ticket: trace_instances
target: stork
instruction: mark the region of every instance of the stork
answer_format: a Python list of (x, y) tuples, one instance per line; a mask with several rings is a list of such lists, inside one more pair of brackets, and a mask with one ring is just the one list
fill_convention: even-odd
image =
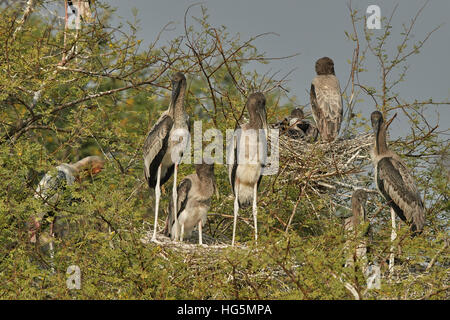
[(37, 187), (34, 197), (38, 199), (43, 199), (46, 203), (55, 204), (60, 200), (61, 196), (60, 189), (64, 182), (68, 185), (73, 185), (76, 179), (81, 180), (81, 175), (84, 170), (87, 170), (94, 175), (98, 173), (103, 169), (104, 161), (101, 157), (95, 156), (88, 156), (73, 164), (63, 163), (56, 167), (57, 172), (55, 176), (49, 172), (42, 178)]
[[(344, 224), (344, 228), (352, 238), (357, 241), (356, 250), (349, 255), (346, 261), (345, 267), (355, 266), (354, 265), (356, 261), (360, 261), (362, 271), (366, 279), (367, 289), (380, 289), (381, 285), (381, 277), (380, 268), (376, 261), (369, 261), (367, 255), (370, 243), (372, 237), (370, 224), (368, 224), (365, 206), (367, 199), (367, 194), (364, 190), (358, 189), (353, 192), (351, 200), (352, 204), (352, 216), (346, 219)], [(345, 245), (346, 249), (351, 248), (350, 238)]]
[[(400, 157), (388, 148), (386, 140), (386, 130), (392, 120), (386, 124), (380, 111), (376, 111), (371, 114), (371, 121), (375, 136), (374, 148), (372, 152), (372, 159), (375, 171), (375, 182), (379, 191), (388, 203), (391, 210), (391, 220), (392, 226), (391, 241), (393, 242), (396, 238), (395, 218), (396, 214), (405, 222), (410, 225), (410, 228), (414, 235), (422, 232), (425, 221), (425, 209), (420, 194), (408, 169)], [(389, 269), (392, 270), (394, 263), (394, 251), (392, 246), (389, 262)]]
[[(49, 172), (45, 174), (39, 183), (35, 191), (34, 197), (37, 199), (43, 200), (46, 204), (55, 205), (63, 199), (62, 191), (66, 185), (73, 185), (76, 180), (80, 181), (82, 178), (83, 171), (87, 171), (91, 175), (96, 175), (102, 170), (105, 162), (101, 157), (95, 156), (88, 156), (73, 164), (67, 163), (62, 163), (56, 167), (56, 175)], [(38, 241), (37, 233), (41, 226), (42, 221), (47, 214), (54, 216), (50, 223), (49, 233), (50, 237), (49, 244), (49, 248), (50, 258), (53, 260), (54, 251), (52, 238), (55, 236), (54, 230), (54, 226), (58, 217), (53, 213), (43, 212), (32, 218), (32, 226), (30, 232), (30, 242), (34, 243)], [(55, 233), (58, 237), (58, 232)]]
[(94, 0), (68, 0), (68, 6), (71, 10), (73, 14), (77, 15), (76, 19), (80, 19), (86, 22), (91, 22), (92, 20), (92, 15), (93, 7), (92, 9), (93, 1)]
[[(235, 197), (234, 204), (234, 218), (233, 227), (232, 246), (234, 246), (235, 241), (236, 225), (239, 208), (244, 208), (248, 206), (253, 202), (252, 210), (253, 214), (255, 233), (255, 241), (257, 241), (257, 189), (260, 183), (262, 176), (263, 159), (259, 157), (263, 152), (260, 148), (265, 148), (267, 139), (267, 129), (266, 100), (264, 95), (258, 92), (250, 95), (246, 104), (249, 115), (249, 122), (242, 125), (239, 129), (235, 131), (233, 146), (228, 168), (229, 174), (229, 180)], [(261, 130), (264, 130), (264, 135), (261, 135)]]
[[(169, 223), (168, 234), (172, 240), (179, 240), (182, 242), (185, 236), (189, 237), (195, 226), (198, 226), (199, 238), (199, 244), (202, 245), (202, 228), (206, 222), (207, 214), (210, 207), (211, 197), (215, 191), (218, 198), (218, 193), (214, 175), (214, 164), (195, 164), (196, 173), (189, 175), (183, 179), (177, 189), (178, 197), (177, 211), (174, 211), (173, 202), (172, 200), (169, 207)], [(175, 218), (175, 212), (178, 217), (177, 222)]]
[[(353, 265), (355, 258), (363, 260), (363, 268), (364, 270), (367, 260), (367, 241), (366, 237), (369, 232), (369, 228), (364, 227), (362, 231), (360, 226), (366, 224), (366, 215), (365, 204), (367, 200), (367, 194), (363, 189), (358, 189), (353, 192), (351, 200), (352, 206), (352, 216), (346, 219), (344, 225), (344, 229), (348, 232), (354, 234), (354, 238), (358, 241), (355, 254), (351, 254), (347, 260), (346, 265), (348, 266)], [(350, 247), (348, 241), (346, 247)]]
[(306, 120), (302, 109), (298, 108), (294, 108), (291, 112), (290, 116), (283, 119), (283, 120), (273, 124), (273, 128), (277, 128), (282, 130), (282, 134), (285, 133), (291, 138), (296, 139), (301, 139), (313, 142), (317, 140), (318, 132), (317, 128)]
[(304, 114), (303, 110), (299, 108), (294, 108), (296, 109), (292, 110), (289, 118), (289, 127), (288, 134), (293, 137), (305, 139), (309, 141), (309, 142), (313, 142), (317, 140), (317, 137), (319, 133), (317, 128), (306, 120)]
[(313, 80), (311, 85), (310, 96), (311, 108), (313, 116), (320, 134), (324, 141), (330, 142), (336, 139), (340, 129), (343, 116), (342, 98), (339, 81), (335, 75), (333, 60), (327, 57), (323, 57), (316, 61), (315, 68), (317, 75)]
[[(77, 47), (78, 35), (79, 35), (78, 31), (81, 27), (81, 20), (85, 23), (92, 23), (94, 19), (93, 16), (93, 4), (94, 0), (64, 0), (65, 8), (65, 22), (64, 33), (63, 46), (64, 50), (62, 55), (62, 59), (58, 65), (63, 66), (67, 63), (66, 50), (68, 29), (76, 29), (75, 37), (75, 41), (70, 51), (70, 56), (75, 55), (76, 62), (78, 58), (77, 55), (78, 52)], [(70, 11), (70, 19), (69, 16), (69, 9)]]
[[(186, 88), (186, 78), (181, 72), (177, 72), (172, 78), (172, 95), (168, 110), (163, 113), (148, 134), (145, 140), (143, 149), (144, 165), (144, 173), (150, 189), (154, 189), (156, 198), (155, 203), (154, 227), (152, 241), (156, 242), (159, 204), (161, 193), (161, 186), (168, 181), (174, 172), (173, 193), (173, 202), (175, 205), (175, 213), (177, 204), (177, 176), (178, 166), (184, 150), (183, 143), (186, 143), (189, 135), (189, 119), (184, 107), (185, 94)], [(184, 141), (179, 141), (180, 136)], [(175, 214), (175, 222), (178, 218)]]

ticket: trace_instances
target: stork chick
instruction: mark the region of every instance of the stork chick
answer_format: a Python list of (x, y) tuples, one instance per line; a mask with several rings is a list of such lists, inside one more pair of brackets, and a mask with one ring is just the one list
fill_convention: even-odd
[[(178, 196), (177, 199), (178, 203), (176, 212), (174, 208), (172, 199), (169, 208), (169, 235), (172, 240), (178, 240), (182, 242), (185, 237), (190, 237), (195, 226), (198, 226), (199, 240), (199, 244), (203, 245), (202, 236), (202, 229), (206, 221), (208, 209), (210, 208), (211, 198), (215, 190), (217, 195), (217, 188), (214, 175), (214, 164), (195, 164), (196, 173), (189, 175), (183, 179), (177, 189)], [(179, 219), (175, 219), (175, 211), (178, 218)]]

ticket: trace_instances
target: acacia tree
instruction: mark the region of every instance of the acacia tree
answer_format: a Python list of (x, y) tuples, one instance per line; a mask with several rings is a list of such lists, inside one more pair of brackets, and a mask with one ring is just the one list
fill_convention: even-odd
[[(260, 237), (258, 247), (253, 244), (250, 216), (243, 212), (237, 238), (243, 244), (236, 249), (221, 245), (204, 248), (169, 244), (158, 246), (143, 241), (149, 228), (152, 204), (142, 173), (141, 148), (146, 134), (168, 103), (170, 94), (169, 77), (176, 71), (184, 72), (188, 79), (187, 110), (194, 120), (203, 120), (203, 130), (213, 127), (222, 130), (235, 127), (245, 114), (245, 100), (252, 91), (264, 91), (267, 101), (269, 122), (279, 119), (298, 103), (290, 97), (286, 82), (288, 74), (277, 78), (278, 73), (262, 75), (248, 69), (249, 62), (270, 63), (271, 58), (259, 53), (253, 40), (272, 34), (261, 34), (245, 40), (211, 24), (205, 7), (188, 7), (184, 17), (184, 32), (164, 46), (159, 39), (169, 23), (146, 49), (137, 37), (138, 24), (130, 23), (129, 31), (109, 26), (109, 19), (114, 10), (104, 3), (96, 2), (96, 22), (77, 30), (66, 30), (56, 15), (47, 20), (39, 14), (53, 1), (29, 1), (20, 6), (3, 8), (0, 26), (0, 42), (5, 43), (0, 56), (0, 150), (1, 197), (0, 202), (0, 297), (5, 298), (193, 298), (304, 298), (444, 298), (448, 296), (447, 251), (448, 209), (448, 178), (440, 174), (440, 163), (433, 157), (448, 154), (448, 145), (441, 143), (440, 127), (427, 121), (423, 115), (423, 107), (437, 103), (429, 100), (409, 103), (393, 90), (400, 81), (406, 81), (406, 72), (395, 73), (425, 42), (407, 50), (410, 31), (392, 58), (385, 49), (390, 22), (383, 37), (376, 39), (364, 28), (364, 19), (355, 9), (348, 8), (354, 29), (348, 34), (355, 47), (349, 80), (343, 95), (347, 108), (344, 139), (334, 145), (297, 143), (282, 137), (279, 174), (263, 179), (260, 191)], [(347, 214), (349, 192), (359, 186), (373, 193), (368, 209), (372, 224), (376, 225), (372, 255), (386, 268), (384, 262), (389, 250), (387, 206), (373, 189), (368, 153), (372, 140), (358, 107), (373, 102), (373, 110), (381, 109), (386, 117), (400, 110), (411, 117), (412, 133), (391, 144), (411, 166), (424, 168), (414, 173), (427, 202), (427, 226), (423, 236), (410, 240), (405, 227), (400, 230), (398, 240), (402, 247), (397, 278), (383, 278), (381, 290), (366, 291), (364, 278), (358, 268), (350, 270), (343, 268), (345, 239), (340, 216)], [(61, 203), (52, 209), (65, 218), (72, 227), (68, 237), (55, 240), (54, 274), (48, 267), (51, 262), (43, 247), (30, 244), (26, 224), (30, 217), (49, 208), (33, 196), (39, 177), (59, 163), (75, 161), (89, 154), (102, 155), (108, 159), (105, 169), (96, 179), (88, 179), (65, 190), (80, 201)], [(213, 202), (206, 229), (213, 238), (228, 244), (232, 223), (233, 200), (224, 197)], [(368, 54), (374, 55), (380, 62), (381, 88), (370, 88), (358, 80)], [(82, 290), (69, 290), (66, 285), (66, 270), (69, 265), (78, 265), (82, 273)], [(225, 166), (216, 166), (216, 177), (221, 195), (231, 194)], [(181, 175), (193, 172), (190, 165), (181, 165)], [(166, 213), (169, 197), (164, 197), (161, 206)], [(391, 73), (399, 76), (396, 80), (387, 76)]]

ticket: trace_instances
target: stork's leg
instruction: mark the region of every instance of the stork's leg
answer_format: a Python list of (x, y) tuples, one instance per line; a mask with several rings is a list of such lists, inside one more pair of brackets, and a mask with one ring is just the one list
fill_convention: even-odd
[(345, 268), (348, 268), (353, 267), (354, 263), (354, 256), (350, 249), (351, 249), (351, 241), (349, 240), (347, 240), (344, 245), (344, 253), (345, 251), (347, 253), (347, 257), (346, 261), (344, 265)]
[(183, 242), (184, 234), (184, 228), (185, 230), (184, 225), (184, 224), (185, 223), (181, 224), (181, 231), (180, 238), (180, 242)]
[(363, 274), (365, 274), (368, 266), (367, 253), (367, 248), (366, 241), (364, 240), (358, 239), (358, 243), (357, 254), (358, 262), (360, 263)]
[(235, 192), (234, 211), (234, 216), (233, 229), (232, 242), (232, 246), (234, 246), (235, 241), (235, 237), (236, 229), (237, 219), (239, 208), (239, 204), (238, 200), (239, 194), (239, 185), (240, 184), (236, 183), (235, 188)]
[(372, 264), (368, 266), (364, 272), (366, 279), (367, 290), (378, 289), (382, 288), (381, 287), (381, 272), (380, 267), (377, 263), (372, 263)]
[(199, 243), (200, 245), (204, 244), (202, 242), (202, 220), (200, 220), (198, 224), (198, 229), (199, 239)]
[(49, 249), (50, 259), (51, 273), (54, 273), (54, 249), (53, 236), (54, 238), (53, 230), (53, 226), (54, 222), (53, 220), (50, 224), (50, 232), (49, 230), (50, 236)]
[(253, 211), (254, 226), (255, 232), (255, 242), (257, 245), (257, 241), (258, 235), (257, 237), (258, 232), (257, 227), (257, 187), (258, 187), (257, 183), (255, 183), (253, 193)]
[(389, 273), (391, 273), (393, 272), (395, 256), (395, 249), (394, 240), (395, 242), (397, 236), (396, 227), (396, 216), (395, 212), (391, 207), (391, 221), (392, 225), (391, 236), (391, 244), (389, 262)]
[[(109, 247), (112, 249), (114, 249), (114, 245), (112, 240), (110, 240), (109, 243)], [(110, 236), (112, 232), (111, 228), (108, 224), (108, 235)]]
[[(177, 179), (178, 165), (179, 164), (175, 163), (174, 168), (174, 172), (173, 191), (172, 189), (173, 197), (173, 210), (175, 217), (175, 224), (178, 225), (177, 204)], [(179, 228), (176, 228), (175, 240), (179, 238), (178, 233)]]
[(158, 215), (160, 198), (161, 194), (160, 186), (161, 166), (162, 166), (161, 164), (158, 168), (157, 173), (157, 179), (155, 189), (155, 215), (154, 226), (153, 235), (151, 241), (156, 242), (156, 237), (158, 222)]
[(367, 245), (368, 244), (364, 243), (363, 247), (362, 264), (362, 268), (364, 273), (367, 270), (368, 266), (367, 248)]

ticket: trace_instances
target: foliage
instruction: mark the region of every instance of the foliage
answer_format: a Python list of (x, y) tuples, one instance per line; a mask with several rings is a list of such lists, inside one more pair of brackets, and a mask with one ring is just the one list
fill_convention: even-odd
[[(260, 75), (250, 69), (251, 63), (270, 63), (271, 59), (258, 51), (252, 41), (271, 34), (262, 34), (243, 41), (239, 35), (231, 35), (225, 26), (217, 27), (210, 24), (206, 8), (202, 7), (199, 16), (190, 17), (190, 7), (185, 14), (185, 33), (163, 46), (158, 38), (146, 49), (136, 37), (137, 26), (131, 23), (129, 32), (110, 27), (108, 23), (112, 8), (101, 2), (96, 2), (96, 22), (77, 31), (68, 30), (65, 38), (63, 25), (47, 20), (38, 14), (41, 5), (49, 1), (37, 1), (30, 16), (21, 20), (23, 8), (19, 6), (1, 9), (0, 42), (4, 44), (0, 53), (0, 231), (0, 299), (354, 299), (344, 283), (350, 284), (362, 299), (449, 299), (448, 253), (449, 207), (448, 175), (442, 174), (449, 145), (441, 140), (440, 126), (428, 123), (423, 108), (441, 105), (431, 100), (406, 102), (393, 90), (398, 82), (405, 81), (406, 72), (393, 73), (424, 45), (424, 41), (406, 51), (410, 40), (407, 28), (404, 41), (392, 55), (385, 48), (390, 28), (379, 39), (363, 28), (365, 48), (357, 25), (364, 22), (359, 12), (349, 8), (354, 27), (348, 38), (356, 47), (350, 66), (352, 72), (343, 95), (347, 110), (344, 137), (348, 139), (367, 133), (367, 122), (357, 110), (363, 104), (379, 109), (387, 116), (398, 110), (409, 116), (412, 134), (391, 143), (412, 169), (427, 206), (427, 222), (424, 234), (412, 239), (402, 222), (397, 242), (401, 246), (396, 273), (388, 277), (386, 261), (390, 250), (390, 220), (387, 204), (374, 192), (367, 209), (375, 230), (371, 256), (381, 264), (383, 275), (381, 290), (367, 291), (360, 268), (344, 268), (346, 239), (342, 226), (342, 218), (349, 215), (349, 192), (357, 187), (375, 190), (368, 153), (353, 169), (335, 174), (326, 186), (316, 184), (311, 174), (321, 167), (322, 150), (313, 148), (306, 162), (289, 168), (287, 148), (282, 150), (279, 175), (264, 178), (259, 191), (259, 240), (257, 245), (252, 241), (253, 230), (249, 211), (242, 211), (238, 224), (237, 247), (179, 249), (142, 241), (153, 220), (153, 200), (144, 180), (141, 148), (147, 132), (169, 103), (171, 74), (182, 70), (188, 77), (187, 110), (193, 120), (202, 120), (203, 130), (233, 128), (243, 117), (246, 98), (252, 91), (263, 91), (267, 99), (269, 123), (279, 119), (299, 103), (289, 97), (284, 78), (276, 79), (277, 75)], [(62, 202), (51, 208), (71, 227), (68, 236), (55, 240), (55, 257), (50, 258), (44, 229), (40, 246), (29, 243), (29, 219), (50, 207), (34, 197), (34, 190), (41, 177), (61, 162), (74, 162), (93, 153), (108, 158), (105, 168), (98, 176), (86, 179), (66, 190), (80, 201)], [(213, 201), (205, 232), (221, 242), (230, 243), (233, 205), (226, 166), (216, 166), (216, 177), (221, 196)], [(378, 59), (380, 67), (380, 88), (370, 88), (359, 82), (357, 73), (364, 72), (364, 61), (370, 53)], [(69, 265), (78, 265), (83, 273), (81, 290), (68, 290), (66, 270)], [(166, 217), (172, 179), (163, 191), (161, 206), (162, 216)], [(180, 177), (193, 172), (191, 165), (181, 165)]]

